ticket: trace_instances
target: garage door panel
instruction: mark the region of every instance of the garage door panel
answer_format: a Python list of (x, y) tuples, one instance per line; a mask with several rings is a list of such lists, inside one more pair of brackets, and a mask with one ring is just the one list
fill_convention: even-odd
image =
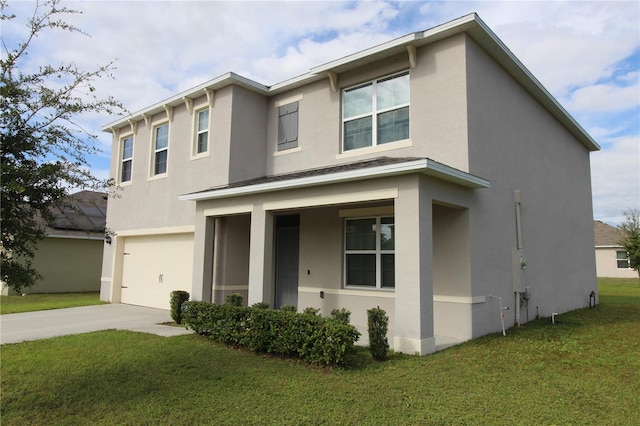
[(191, 285), (193, 254), (193, 234), (175, 234), (171, 235), (163, 235), (126, 237), (124, 244), (124, 250), (121, 303), (154, 307), (164, 309), (169, 309), (169, 300), (171, 291), (178, 290), (191, 291)]

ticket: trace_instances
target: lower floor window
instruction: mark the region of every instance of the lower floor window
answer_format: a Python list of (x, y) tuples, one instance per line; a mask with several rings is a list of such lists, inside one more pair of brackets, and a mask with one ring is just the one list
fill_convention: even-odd
[(393, 217), (372, 217), (370, 218), (346, 219), (345, 224), (345, 285), (350, 286), (380, 288), (395, 288), (395, 260), (394, 247), (395, 233)]
[(629, 257), (627, 252), (625, 251), (618, 251), (616, 252), (617, 264), (617, 268), (620, 269), (627, 269), (630, 267), (629, 262)]

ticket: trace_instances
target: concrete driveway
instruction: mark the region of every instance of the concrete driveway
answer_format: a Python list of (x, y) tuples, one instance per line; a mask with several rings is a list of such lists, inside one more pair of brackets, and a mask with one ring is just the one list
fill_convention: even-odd
[(151, 308), (120, 304), (106, 304), (101, 305), (0, 315), (0, 344), (16, 343), (26, 341), (111, 329), (126, 330), (149, 333), (165, 336), (172, 336), (193, 333), (184, 328), (161, 324), (172, 321), (169, 311)]

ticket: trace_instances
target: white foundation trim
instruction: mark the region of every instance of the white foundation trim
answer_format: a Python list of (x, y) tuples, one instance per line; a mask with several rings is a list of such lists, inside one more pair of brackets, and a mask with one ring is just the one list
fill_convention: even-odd
[(486, 296), (475, 296), (471, 297), (459, 296), (433, 295), (433, 302), (459, 303), (457, 304), (471, 304), (482, 303), (486, 302)]
[(436, 351), (435, 337), (431, 337), (423, 339), (414, 339), (396, 336), (394, 339), (394, 351), (409, 354), (425, 355), (433, 353)]

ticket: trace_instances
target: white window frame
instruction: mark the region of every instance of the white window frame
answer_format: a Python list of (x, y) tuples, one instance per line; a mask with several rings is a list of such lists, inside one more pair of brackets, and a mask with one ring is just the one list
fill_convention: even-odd
[[(122, 136), (120, 139), (119, 148), (119, 167), (117, 173), (117, 180), (119, 184), (123, 186), (130, 185), (133, 179), (133, 158), (135, 146), (135, 139), (133, 133)], [(127, 139), (131, 139), (131, 156), (124, 159), (124, 151), (125, 143)], [(130, 178), (125, 181), (122, 178), (122, 174), (124, 170), (124, 166), (125, 162), (130, 163)]]
[[(171, 128), (170, 123), (167, 119), (167, 121), (158, 122), (153, 124), (151, 134), (151, 146), (150, 153), (151, 151), (150, 166), (150, 180), (163, 178), (167, 176), (168, 174), (169, 156), (170, 138)], [(160, 149), (156, 149), (156, 144), (157, 130), (163, 126), (167, 126), (167, 146)], [(155, 173), (156, 165), (156, 157), (158, 153), (163, 151), (167, 151), (166, 170), (161, 173)]]
[[(391, 145), (404, 142), (404, 146), (410, 139), (410, 119), (409, 122), (409, 134), (407, 138), (384, 143), (378, 145), (378, 116), (383, 113), (399, 110), (405, 108), (409, 108), (409, 115), (411, 110), (410, 103), (410, 92), (408, 102), (392, 106), (392, 107), (378, 109), (377, 104), (377, 87), (380, 82), (387, 81), (391, 79), (406, 75), (410, 78), (409, 70), (403, 70), (403, 71), (384, 76), (376, 79), (342, 89), (341, 106), (342, 110), (341, 115), (341, 137), (342, 153), (346, 153)], [(371, 116), (371, 144), (363, 147), (346, 149), (345, 144), (345, 123), (368, 117)], [(370, 112), (348, 117), (344, 117), (345, 111), (345, 94), (350, 91), (368, 86), (372, 85), (372, 104)], [(410, 91), (410, 82), (409, 84), (409, 93)]]
[[(199, 109), (194, 112), (194, 119), (193, 132), (194, 136), (192, 152), (192, 158), (199, 158), (204, 157), (209, 155), (211, 142), (211, 108), (208, 106)], [(198, 152), (199, 135), (206, 132), (207, 134), (206, 141), (207, 145), (205, 150), (201, 152)], [(204, 111), (208, 111), (207, 129), (203, 130), (199, 128), (200, 118), (200, 114), (204, 112)]]
[[(617, 269), (628, 270), (626, 269), (631, 269), (630, 264), (630, 260), (628, 252), (624, 250), (616, 250), (616, 265)], [(626, 256), (627, 267), (621, 267), (619, 266), (619, 262), (625, 260), (618, 257), (619, 252), (620, 253), (624, 253)]]
[[(395, 221), (395, 216), (392, 214), (383, 214), (385, 215), (354, 217), (345, 217), (344, 222), (343, 265), (343, 279), (344, 287), (350, 289), (374, 290), (387, 291), (395, 291), (395, 278), (394, 281), (394, 287), (383, 287), (382, 284), (382, 255), (388, 255), (390, 254), (394, 256), (394, 266), (395, 264), (395, 239), (394, 242), (394, 249), (391, 250), (387, 249), (383, 250), (381, 246), (381, 225), (382, 219), (391, 218)], [(366, 254), (370, 255), (375, 254), (376, 258), (376, 281), (375, 286), (367, 285), (349, 285), (347, 281), (348, 277), (347, 264), (347, 258), (349, 254)], [(349, 221), (375, 219), (376, 233), (375, 238), (377, 247), (373, 250), (369, 249), (365, 250), (347, 250), (347, 229)]]

